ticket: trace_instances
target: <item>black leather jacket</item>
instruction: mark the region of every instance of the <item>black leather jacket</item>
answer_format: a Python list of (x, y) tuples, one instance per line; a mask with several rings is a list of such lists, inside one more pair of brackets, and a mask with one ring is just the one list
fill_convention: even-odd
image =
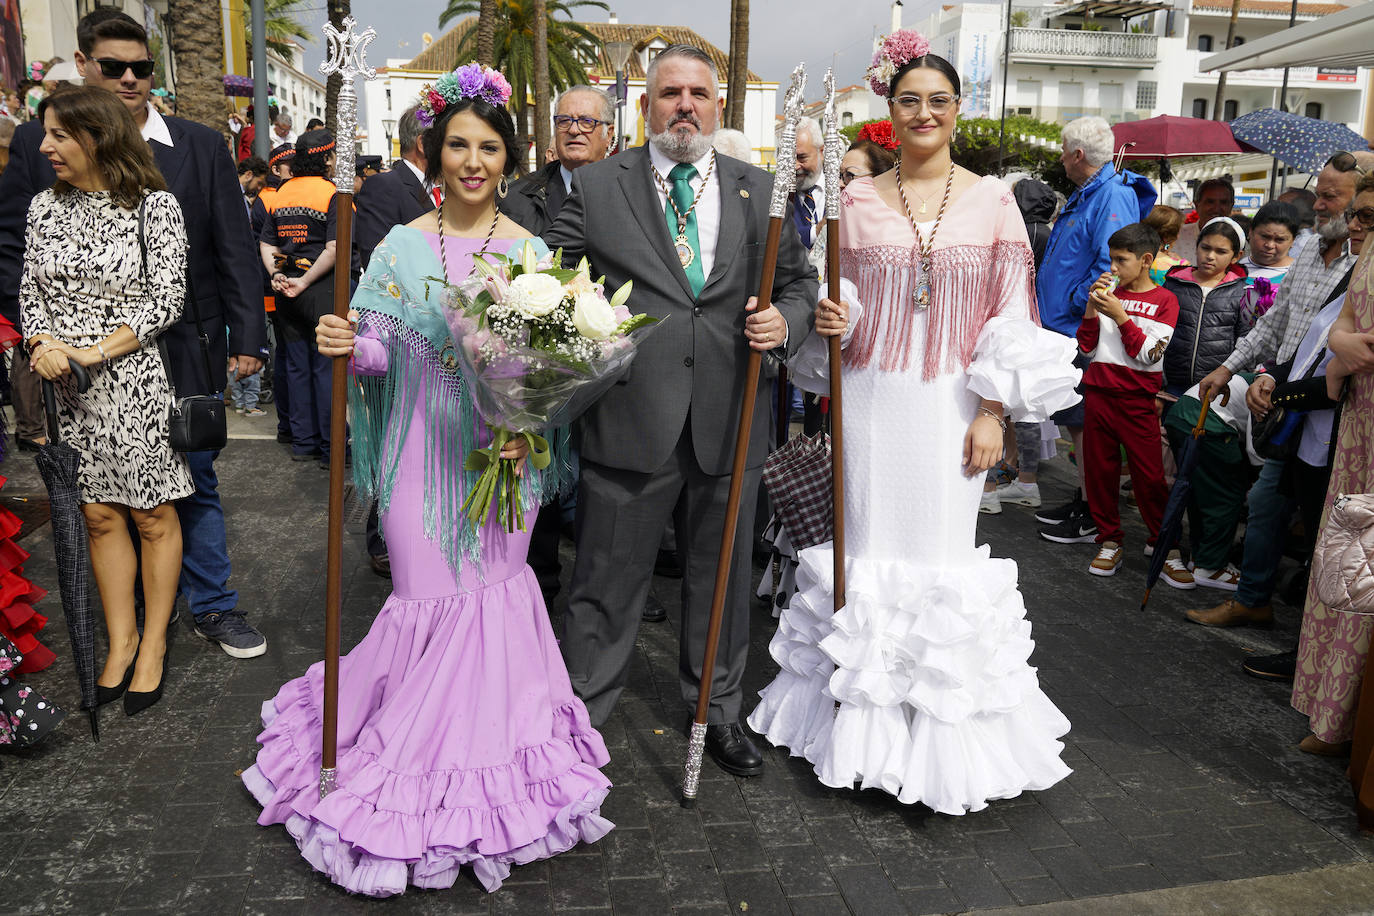
[(1174, 332), (1163, 359), (1164, 391), (1178, 397), (1220, 365), (1231, 353), (1237, 341), (1250, 331), (1240, 308), (1246, 289), (1246, 271), (1234, 264), (1225, 279), (1204, 297), (1202, 287), (1191, 279), (1191, 267), (1180, 265), (1169, 272), (1163, 285), (1178, 298), (1179, 315)]

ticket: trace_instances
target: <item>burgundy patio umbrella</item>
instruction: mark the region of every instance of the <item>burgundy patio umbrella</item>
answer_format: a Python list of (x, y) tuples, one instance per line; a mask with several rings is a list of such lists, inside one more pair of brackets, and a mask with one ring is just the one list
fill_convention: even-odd
[(1167, 159), (1176, 157), (1236, 154), (1252, 151), (1237, 141), (1227, 123), (1204, 119), (1164, 115), (1144, 120), (1119, 122), (1112, 127), (1119, 157), (1127, 159)]

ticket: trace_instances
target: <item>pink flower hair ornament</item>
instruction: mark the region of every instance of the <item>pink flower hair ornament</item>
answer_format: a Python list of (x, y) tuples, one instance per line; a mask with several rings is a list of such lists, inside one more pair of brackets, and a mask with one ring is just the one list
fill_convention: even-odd
[(427, 84), (421, 89), (416, 117), (424, 127), (431, 127), (447, 108), (465, 98), (479, 98), (495, 107), (504, 107), (512, 94), (512, 86), (499, 71), (474, 62), (459, 67), (452, 72), (442, 75), (433, 85)]
[(918, 31), (907, 29), (900, 29), (882, 39), (865, 74), (871, 88), (879, 97), (889, 97), (891, 80), (900, 69), (912, 61), (929, 55), (930, 47), (928, 40)]

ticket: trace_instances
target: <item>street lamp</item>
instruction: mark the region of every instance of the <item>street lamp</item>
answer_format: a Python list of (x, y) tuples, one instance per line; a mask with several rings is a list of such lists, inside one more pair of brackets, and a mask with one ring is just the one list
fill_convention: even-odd
[(632, 43), (627, 41), (613, 41), (605, 44), (604, 49), (615, 73), (616, 83), (616, 148), (619, 149), (624, 135), (623, 128), (623, 110), (626, 104), (628, 90), (625, 69), (633, 49)]
[(396, 119), (382, 119), (382, 124), (386, 140), (386, 156), (389, 161), (394, 158), (393, 154), (392, 139), (394, 131), (397, 124)]

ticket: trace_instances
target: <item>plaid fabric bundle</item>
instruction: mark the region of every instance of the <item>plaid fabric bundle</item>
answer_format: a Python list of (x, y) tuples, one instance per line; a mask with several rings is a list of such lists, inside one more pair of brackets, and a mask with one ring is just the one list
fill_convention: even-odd
[(829, 541), (833, 538), (833, 506), (831, 470), (831, 445), (829, 435), (820, 431), (814, 436), (797, 436), (768, 456), (762, 473), (776, 516), (781, 522), (794, 549), (799, 550)]

